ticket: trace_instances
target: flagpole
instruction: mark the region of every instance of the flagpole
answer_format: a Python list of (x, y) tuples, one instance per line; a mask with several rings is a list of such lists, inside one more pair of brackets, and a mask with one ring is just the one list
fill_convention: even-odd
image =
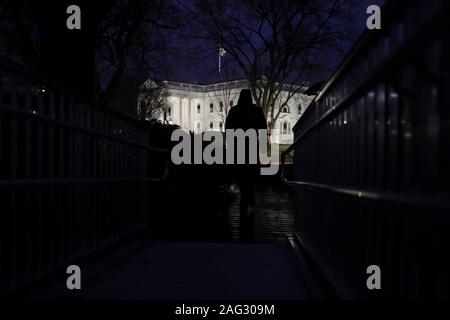
[(226, 52), (224, 48), (221, 46), (219, 46), (219, 73), (221, 73), (221, 58), (225, 56)]

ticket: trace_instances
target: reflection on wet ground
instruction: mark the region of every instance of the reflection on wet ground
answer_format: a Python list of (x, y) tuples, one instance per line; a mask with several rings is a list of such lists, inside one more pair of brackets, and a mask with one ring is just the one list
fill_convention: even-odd
[(152, 231), (151, 239), (146, 237), (130, 243), (110, 254), (83, 265), (83, 291), (69, 291), (66, 287), (66, 273), (45, 287), (30, 293), (30, 299), (66, 299), (95, 300), (99, 299), (172, 300), (224, 299), (229, 300), (287, 300), (320, 299), (324, 297), (316, 276), (309, 268), (308, 264), (295, 253), (287, 242), (288, 237), (292, 235), (293, 217), (289, 192), (276, 184), (258, 184), (256, 195), (256, 206), (250, 209), (248, 217), (242, 217), (239, 211), (239, 189), (234, 185), (203, 188), (201, 183), (186, 189), (184, 183), (177, 185), (171, 183), (166, 188), (154, 189), (151, 197), (159, 202), (153, 203), (149, 218)]
[(197, 194), (191, 190), (187, 190), (183, 194), (171, 192), (166, 199), (162, 198), (158, 213), (155, 212), (149, 217), (154, 240), (218, 242), (278, 243), (284, 243), (293, 231), (293, 211), (288, 190), (278, 186), (272, 186), (262, 183), (256, 189), (256, 207), (251, 207), (247, 216), (241, 216), (239, 209), (239, 187), (233, 184), (221, 187), (220, 190)]

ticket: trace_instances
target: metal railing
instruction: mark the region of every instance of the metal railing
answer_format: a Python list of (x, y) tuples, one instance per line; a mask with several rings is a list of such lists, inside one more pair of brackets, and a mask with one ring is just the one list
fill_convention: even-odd
[[(286, 183), (295, 187), (296, 222), (295, 227), (297, 237), (341, 296), (348, 298), (385, 298), (450, 297), (450, 216), (450, 96), (450, 38), (448, 33), (450, 12), (448, 1), (388, 1), (383, 10), (383, 25), (381, 31), (367, 31), (316, 98), (307, 109), (294, 128), (295, 142), (282, 156), (282, 164), (287, 154), (294, 152), (293, 176), (288, 178), (282, 168), (282, 177)], [(384, 287), (379, 291), (370, 291), (366, 286), (366, 268), (373, 264), (381, 266)]]
[(110, 109), (95, 104), (29, 70), (7, 61), (0, 61), (0, 294), (9, 292), (66, 266), (71, 262), (98, 251), (146, 227), (148, 210), (149, 184), (163, 180), (167, 177), (169, 156), (166, 150), (152, 147), (149, 128)]

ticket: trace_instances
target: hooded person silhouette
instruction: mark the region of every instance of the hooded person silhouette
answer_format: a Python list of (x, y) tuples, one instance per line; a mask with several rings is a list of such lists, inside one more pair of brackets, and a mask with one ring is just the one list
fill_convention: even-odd
[[(247, 89), (243, 89), (240, 94), (238, 104), (230, 109), (227, 117), (225, 126), (227, 130), (232, 129), (232, 130), (241, 129), (245, 131), (252, 129), (256, 130), (261, 129), (267, 129), (267, 122), (262, 109), (254, 104), (253, 103), (251, 91)], [(244, 165), (236, 165), (236, 171), (241, 197), (240, 201), (241, 213), (246, 213), (248, 209), (248, 205), (255, 205), (254, 191), (256, 181), (259, 175), (259, 165), (250, 164), (249, 159), (250, 141), (246, 141), (246, 145), (245, 149), (246, 155), (246, 160)], [(258, 148), (255, 149), (259, 152)]]

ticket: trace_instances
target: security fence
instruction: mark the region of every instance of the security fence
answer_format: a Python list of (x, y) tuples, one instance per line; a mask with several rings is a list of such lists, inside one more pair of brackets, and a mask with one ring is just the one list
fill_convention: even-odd
[(160, 164), (168, 160), (166, 150), (150, 147), (151, 137), (147, 127), (107, 108), (99, 106), (50, 81), (44, 80), (43, 76), (8, 61), (0, 60), (0, 294), (8, 292), (65, 266), (72, 262), (108, 246), (146, 227), (150, 199), (149, 186), (167, 176), (167, 165)]
[[(286, 182), (295, 187), (296, 201), (296, 236), (339, 295), (346, 298), (422, 298), (450, 297), (450, 187), (450, 48), (449, 1), (409, 1), (388, 1), (383, 9), (382, 30), (367, 31), (306, 111), (294, 128), (295, 142), (285, 154), (294, 152), (294, 171), (291, 177), (285, 177)], [(369, 290), (366, 284), (367, 268), (372, 265), (380, 266), (382, 274), (382, 290)]]

